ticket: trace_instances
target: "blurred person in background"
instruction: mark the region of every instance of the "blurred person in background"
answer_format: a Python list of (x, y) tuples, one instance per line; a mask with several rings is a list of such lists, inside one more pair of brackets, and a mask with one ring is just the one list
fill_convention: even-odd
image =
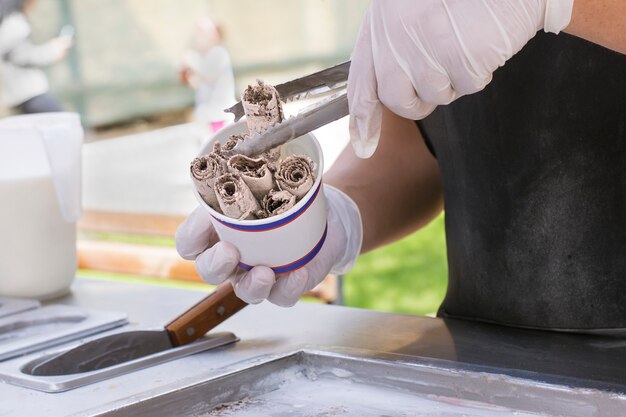
[(177, 247), (182, 257), (196, 260), (196, 268), (205, 281), (215, 284), (229, 279), (239, 297), (251, 304), (267, 300), (281, 306), (291, 306), (330, 272), (341, 273), (348, 271), (361, 253), (395, 241), (427, 224), (445, 208), (446, 240), (449, 271), (447, 294), (437, 314), (441, 317), (480, 321), (524, 328), (626, 335), (626, 0), (373, 0), (366, 15), (353, 52), (348, 84), (352, 149), (346, 149), (324, 177), (328, 214), (327, 239), (316, 257), (303, 268), (277, 277), (269, 267), (257, 266), (248, 271), (238, 268), (239, 252), (230, 242), (220, 242), (206, 210), (198, 208), (177, 230)]
[(234, 78), (230, 54), (223, 45), (223, 32), (221, 26), (208, 17), (203, 17), (198, 22), (193, 35), (191, 48), (184, 54), (183, 65), (180, 76), (182, 81), (195, 90), (194, 121), (209, 129), (214, 133), (223, 127), (227, 121), (227, 114), (223, 111), (235, 103), (235, 89)]
[(64, 36), (57, 37), (40, 44), (34, 44), (31, 39), (32, 28), (25, 15), (32, 9), (35, 0), (0, 0), (0, 48), (2, 61), (1, 76), (1, 91), (2, 105), (20, 113), (30, 113), (53, 112), (62, 110), (60, 103), (49, 92), (48, 80), (43, 68), (59, 61), (65, 57), (72, 44), (71, 38)]

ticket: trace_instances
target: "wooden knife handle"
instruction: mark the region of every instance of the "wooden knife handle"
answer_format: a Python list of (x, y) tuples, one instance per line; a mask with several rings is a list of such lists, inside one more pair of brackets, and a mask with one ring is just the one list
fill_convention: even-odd
[(229, 281), (221, 284), (210, 294), (188, 310), (172, 321), (165, 327), (169, 334), (173, 346), (181, 346), (192, 342), (203, 336), (207, 332), (215, 327), (248, 305), (236, 296), (233, 288)]

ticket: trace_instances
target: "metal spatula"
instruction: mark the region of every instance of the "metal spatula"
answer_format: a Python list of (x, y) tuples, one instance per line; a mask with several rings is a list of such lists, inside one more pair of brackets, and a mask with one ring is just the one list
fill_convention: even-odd
[[(334, 92), (334, 94), (302, 110), (296, 115), (270, 128), (261, 134), (256, 134), (238, 143), (236, 147), (231, 150), (229, 154), (243, 154), (249, 156), (255, 156), (307, 133), (349, 114), (346, 90), (350, 61), (335, 66), (279, 85), (275, 87), (284, 102), (288, 102), (300, 100)], [(242, 103), (238, 103), (226, 111), (235, 114), (235, 120), (239, 120), (244, 114)]]
[(30, 373), (34, 375), (46, 376), (65, 375), (93, 371), (122, 363), (193, 342), (203, 336), (206, 332), (215, 327), (248, 305), (236, 296), (230, 282), (219, 285), (217, 289), (181, 315), (168, 324), (161, 330), (137, 330), (117, 333), (89, 341), (70, 350), (51, 357), (33, 366)]

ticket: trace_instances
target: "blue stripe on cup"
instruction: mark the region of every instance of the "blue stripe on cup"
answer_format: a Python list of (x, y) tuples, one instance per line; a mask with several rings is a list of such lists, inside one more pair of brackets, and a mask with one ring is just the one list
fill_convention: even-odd
[(321, 180), (314, 193), (304, 206), (303, 206), (295, 212), (284, 218), (273, 222), (257, 225), (244, 225), (236, 224), (221, 220), (214, 216), (212, 216), (215, 220), (228, 227), (239, 231), (250, 232), (262, 232), (279, 228), (293, 221), (303, 214), (311, 205), (317, 197), (321, 188)]
[[(327, 223), (324, 232), (318, 243), (315, 245), (311, 251), (301, 258), (291, 263), (285, 265), (279, 266), (270, 267), (274, 272), (275, 274), (279, 274), (293, 271), (300, 268), (304, 266), (314, 258), (320, 250), (324, 243), (327, 235)], [(242, 262), (239, 262), (239, 267), (246, 270), (252, 270), (253, 266), (246, 264)]]

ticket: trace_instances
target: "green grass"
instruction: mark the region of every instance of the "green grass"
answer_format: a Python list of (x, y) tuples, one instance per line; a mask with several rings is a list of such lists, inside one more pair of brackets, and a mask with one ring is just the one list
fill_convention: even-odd
[[(442, 300), (445, 293), (447, 281), (447, 267), (445, 251), (444, 218), (442, 214), (430, 224), (418, 232), (390, 245), (361, 256), (352, 271), (344, 277), (344, 304), (350, 306), (392, 312), (422, 315), (435, 312)], [(90, 278), (158, 285), (204, 291), (209, 291), (214, 287), (201, 283), (196, 283), (87, 270), (80, 270), (78, 275)], [(88, 235), (91, 238), (120, 242), (174, 246), (173, 238), (163, 238), (132, 236), (113, 234)]]
[(357, 262), (354, 269), (346, 275), (344, 283), (344, 305), (393, 312), (415, 314), (435, 313), (445, 294), (447, 282), (447, 267), (445, 249), (444, 218), (441, 214), (437, 219), (421, 230), (395, 243), (361, 256)]

